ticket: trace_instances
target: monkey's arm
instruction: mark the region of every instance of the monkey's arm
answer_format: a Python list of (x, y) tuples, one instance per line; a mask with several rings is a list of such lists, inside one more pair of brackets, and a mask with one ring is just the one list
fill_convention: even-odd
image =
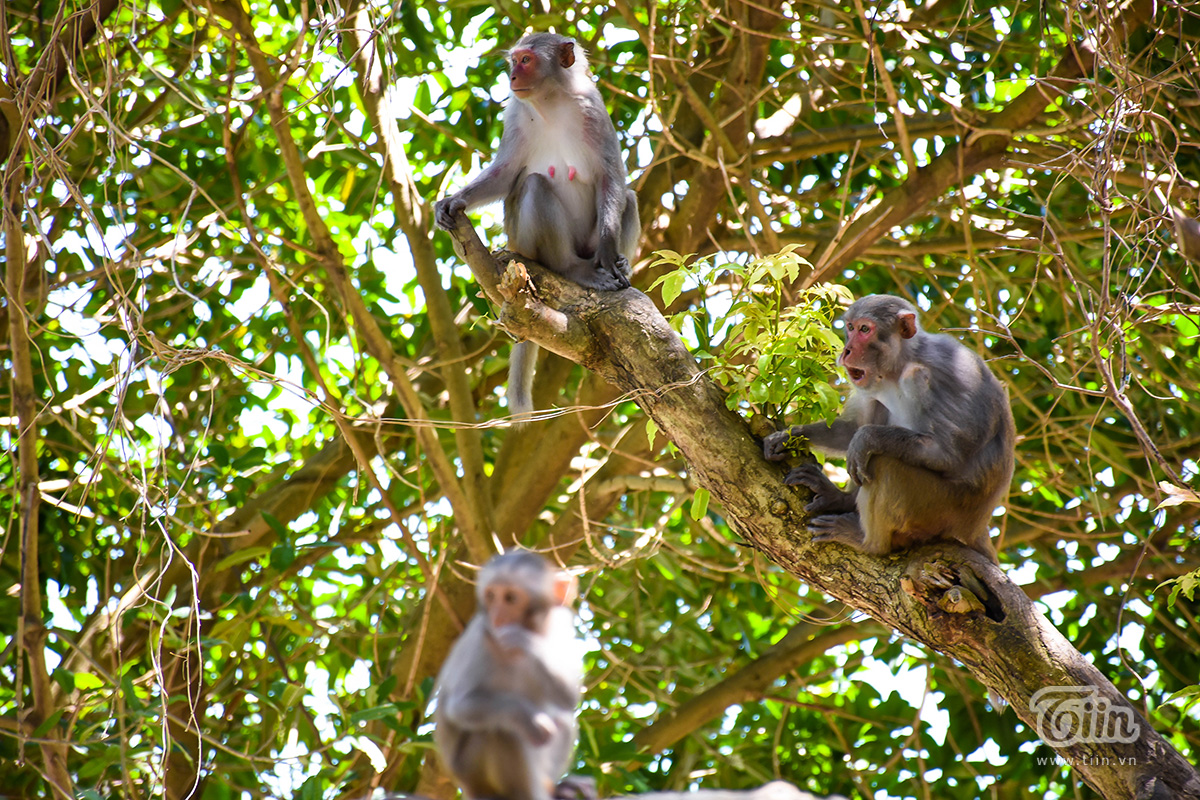
[(892, 425), (863, 425), (854, 435), (849, 444), (846, 457), (846, 468), (852, 480), (861, 486), (871, 480), (869, 461), (872, 455), (883, 455), (939, 473), (947, 474), (950, 478), (961, 477), (953, 474), (964, 466), (964, 455), (947, 442), (930, 433), (923, 433)]
[(461, 693), (450, 693), (439, 701), (443, 704), (440, 713), (446, 721), (464, 731), (503, 731), (522, 736), (536, 744), (542, 744), (549, 740), (557, 729), (553, 718), (528, 699), (516, 693), (480, 689)]
[(580, 699), (582, 679), (578, 655), (567, 643), (575, 644), (573, 624), (564, 609), (552, 609), (546, 635), (536, 635), (519, 624), (507, 625), (489, 634), (491, 641), (490, 646), (495, 648), (500, 664), (496, 668), (503, 670), (519, 669), (527, 672), (528, 681), (537, 685), (539, 691), (543, 692), (548, 702), (562, 708), (574, 710)]
[(764, 455), (767, 460), (776, 461), (786, 459), (791, 453), (793, 438), (802, 438), (809, 445), (827, 454), (842, 455), (846, 452), (855, 433), (860, 426), (857, 420), (843, 417), (836, 420), (831, 424), (815, 423), (790, 427), (767, 436), (763, 442)]
[(465, 212), (476, 207), (502, 199), (507, 196), (519, 177), (524, 165), (523, 153), (525, 145), (525, 138), (516, 125), (506, 125), (495, 158), (474, 180), (455, 194), (437, 201), (435, 205), (435, 223), (447, 231), (454, 228), (454, 217), (460, 212)]
[(815, 423), (791, 427), (764, 438), (764, 456), (769, 460), (782, 460), (788, 456), (789, 452), (786, 446), (790, 437), (804, 437), (809, 445), (829, 455), (841, 456), (846, 453), (856, 432), (865, 424), (886, 422), (887, 418), (886, 408), (868, 395), (855, 391), (850, 394), (839, 417), (831, 424)]

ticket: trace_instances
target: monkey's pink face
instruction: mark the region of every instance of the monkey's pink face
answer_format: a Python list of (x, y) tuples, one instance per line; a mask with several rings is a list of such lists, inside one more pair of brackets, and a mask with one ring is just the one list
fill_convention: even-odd
[(518, 587), (513, 585), (497, 583), (487, 587), (484, 593), (484, 603), (492, 629), (497, 630), (507, 625), (522, 623), (530, 605), (530, 599), (527, 593)]
[(531, 92), (537, 86), (538, 62), (538, 56), (532, 49), (522, 48), (511, 52), (510, 86), (512, 92), (518, 96), (523, 96)]
[(846, 320), (846, 345), (836, 362), (844, 368), (851, 383), (857, 387), (863, 387), (872, 382), (875, 358), (869, 353), (870, 346), (876, 339), (876, 324), (868, 319)]

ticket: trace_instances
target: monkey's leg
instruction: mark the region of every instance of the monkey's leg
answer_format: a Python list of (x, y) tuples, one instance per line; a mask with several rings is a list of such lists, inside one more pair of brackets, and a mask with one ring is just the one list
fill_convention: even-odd
[(891, 457), (874, 455), (870, 464), (875, 476), (871, 483), (861, 489), (859, 506), (865, 533), (864, 548), (867, 552), (884, 553), (934, 541), (953, 540), (979, 552), (995, 562), (997, 558), (989, 536), (990, 517), (995, 504), (990, 497), (980, 497), (976, 491), (941, 474)]
[[(592, 285), (579, 279), (595, 272), (592, 260), (580, 257), (576, 251), (576, 241), (581, 225), (594, 225), (590, 219), (585, 223), (574, 218), (552, 185), (550, 178), (540, 173), (529, 173), (519, 181), (504, 202), (505, 228), (509, 249), (535, 260), (559, 274), (586, 285)], [(587, 241), (589, 230), (579, 239)]]
[(551, 800), (552, 780), (546, 773), (538, 749), (519, 737), (507, 733), (491, 732), (468, 737), (458, 754), (462, 759), (457, 765), (451, 765), (451, 770), (460, 781), (465, 794), (474, 800)]
[(811, 515), (834, 514), (842, 514), (856, 510), (856, 493), (842, 491), (828, 478), (817, 463), (808, 462), (791, 470), (785, 478), (785, 485), (802, 485), (814, 492), (814, 498), (804, 507)]
[(507, 393), (510, 414), (515, 415), (531, 413), (534, 409), (532, 390), (539, 347), (535, 342), (515, 342), (511, 349)]
[(588, 274), (574, 277), (582, 285), (608, 290), (628, 288), (632, 269), (632, 261), (636, 259), (641, 230), (636, 195), (632, 190), (626, 189), (623, 196), (624, 205), (616, 235), (605, 227), (602, 219), (599, 225), (594, 264)]

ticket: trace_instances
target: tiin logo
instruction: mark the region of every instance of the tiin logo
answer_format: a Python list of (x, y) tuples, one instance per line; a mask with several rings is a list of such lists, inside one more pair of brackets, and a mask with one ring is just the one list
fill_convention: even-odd
[(1030, 710), (1036, 717), (1037, 733), (1043, 741), (1052, 746), (1067, 746), (1078, 743), (1132, 743), (1140, 737), (1140, 727), (1131, 708), (1114, 705), (1100, 695), (1097, 686), (1052, 686), (1039, 689), (1030, 699)]

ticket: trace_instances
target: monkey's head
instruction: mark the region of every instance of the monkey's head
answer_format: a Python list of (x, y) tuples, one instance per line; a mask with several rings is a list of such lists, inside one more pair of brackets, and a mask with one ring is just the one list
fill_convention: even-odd
[(585, 54), (572, 39), (553, 33), (537, 33), (524, 36), (509, 52), (510, 74), (510, 89), (516, 99), (535, 103), (557, 88), (574, 93), (591, 89), (592, 83), (588, 76), (588, 62)]
[(911, 304), (901, 298), (885, 295), (872, 295), (860, 299), (850, 306), (843, 316), (846, 333), (846, 345), (838, 359), (838, 364), (844, 368), (851, 383), (858, 389), (869, 392), (879, 388), (882, 382), (896, 381), (907, 360), (904, 355), (905, 342), (920, 333), (917, 311)]
[(532, 552), (516, 550), (493, 557), (480, 572), (476, 589), (479, 611), (486, 615), (490, 629), (496, 630), (507, 625), (515, 624), (540, 632), (549, 610), (556, 605), (566, 606), (574, 597), (575, 579), (568, 574), (552, 569), (545, 559)]

